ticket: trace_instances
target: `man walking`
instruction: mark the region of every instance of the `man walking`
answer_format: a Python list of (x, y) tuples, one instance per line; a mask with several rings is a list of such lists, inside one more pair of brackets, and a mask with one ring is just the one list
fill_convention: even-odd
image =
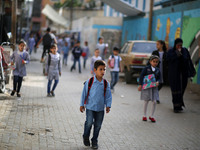
[(41, 58), (41, 62), (44, 62), (44, 57), (46, 53), (47, 50), (48, 54), (50, 52), (50, 48), (51, 44), (55, 43), (56, 45), (57, 43), (57, 41), (55, 37), (51, 32), (51, 29), (48, 27), (46, 31), (46, 34), (41, 38), (39, 42), (38, 42), (36, 47), (38, 48), (40, 43), (43, 41), (43, 52)]

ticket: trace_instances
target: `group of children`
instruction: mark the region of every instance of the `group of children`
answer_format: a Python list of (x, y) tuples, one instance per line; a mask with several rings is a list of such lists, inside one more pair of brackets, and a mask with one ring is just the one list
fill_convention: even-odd
[[(23, 77), (26, 76), (26, 64), (28, 64), (30, 59), (29, 53), (25, 50), (26, 46), (26, 42), (22, 40), (21, 40), (18, 45), (18, 49), (14, 51), (10, 58), (11, 58), (11, 63), (13, 70), (13, 89), (11, 93), (11, 96), (14, 96), (16, 92), (17, 93), (17, 97), (21, 97), (20, 90), (22, 85)], [(61, 61), (60, 55), (61, 54), (57, 53), (57, 46), (56, 44), (52, 44), (50, 48), (51, 51), (48, 56), (46, 60), (46, 64), (45, 75), (47, 76), (48, 80), (47, 91), (47, 95), (48, 97), (55, 96), (55, 95), (54, 91), (59, 81), (59, 76), (61, 76), (61, 65), (60, 61)], [(54, 79), (54, 84), (52, 88), (51, 87), (52, 82)]]
[[(113, 54), (108, 58), (108, 65), (111, 71), (111, 80), (110, 85), (103, 77), (105, 73), (106, 68), (106, 64), (99, 55), (99, 49), (94, 50), (94, 55), (91, 59), (91, 71), (92, 77), (85, 82), (84, 87), (82, 93), (80, 105), (80, 111), (84, 112), (86, 108), (86, 120), (84, 125), (83, 142), (85, 146), (90, 146), (90, 142), (89, 138), (92, 125), (94, 126), (93, 138), (91, 139), (92, 143), (92, 148), (97, 149), (98, 147), (98, 136), (100, 131), (104, 116), (104, 110), (106, 107), (106, 113), (109, 113), (111, 106), (112, 100), (112, 96), (111, 92), (114, 92), (114, 87), (118, 81), (119, 77), (120, 66), (122, 58), (117, 54), (119, 54), (119, 49), (115, 47), (113, 50)], [(143, 70), (140, 76), (139, 82), (138, 91), (141, 91), (141, 100), (144, 100), (144, 115), (142, 119), (143, 121), (147, 121), (147, 115), (146, 117), (147, 108), (149, 101), (152, 101), (152, 109), (150, 118), (151, 122), (156, 122), (154, 115), (155, 110), (156, 106), (156, 100), (159, 100), (158, 88), (160, 81), (160, 72), (157, 66), (159, 62), (159, 57), (155, 55), (152, 55), (149, 61), (150, 65), (146, 66)], [(15, 66), (13, 72), (14, 77), (13, 84), (13, 90), (10, 96), (14, 96), (15, 92), (17, 92), (17, 97), (21, 97), (20, 92), (23, 77), (26, 76), (26, 69), (25, 65), (29, 62), (29, 54), (24, 50), (26, 44), (23, 40), (19, 42), (18, 50), (13, 53), (11, 57), (12, 63)], [(50, 49), (51, 51), (46, 60), (46, 70), (45, 74), (48, 77), (47, 94), (48, 97), (55, 96), (54, 91), (59, 81), (59, 76), (61, 76), (61, 60), (60, 55), (57, 51), (57, 45), (53, 44)], [(144, 76), (149, 75), (154, 73), (156, 80), (156, 86), (152, 88), (142, 89), (143, 82)], [(51, 86), (53, 79), (54, 81), (53, 89)]]

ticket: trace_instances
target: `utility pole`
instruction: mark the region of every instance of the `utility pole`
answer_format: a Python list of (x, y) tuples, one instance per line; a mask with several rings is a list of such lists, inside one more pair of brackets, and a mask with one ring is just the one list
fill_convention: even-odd
[(154, 0), (150, 0), (150, 6), (149, 17), (148, 30), (148, 35), (147, 39), (150, 40), (151, 40), (152, 28), (152, 20), (153, 12), (153, 8)]
[(17, 0), (12, 0), (12, 21), (11, 25), (12, 23), (11, 27), (12, 37), (11, 41), (14, 45), (13, 49), (15, 49), (16, 41), (16, 32), (17, 18)]

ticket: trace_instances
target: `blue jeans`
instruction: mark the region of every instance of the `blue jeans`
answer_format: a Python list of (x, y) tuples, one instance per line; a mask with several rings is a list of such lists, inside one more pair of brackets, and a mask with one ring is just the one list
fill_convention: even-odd
[(93, 136), (91, 140), (93, 141), (91, 142), (98, 142), (98, 138), (99, 132), (100, 131), (104, 116), (104, 111), (100, 111), (98, 112), (86, 109), (86, 119), (84, 127), (84, 132), (83, 137), (85, 138), (89, 138), (91, 129), (93, 124), (94, 126)]
[(79, 73), (81, 73), (81, 67), (80, 62), (80, 58), (74, 58), (74, 63), (71, 68), (71, 72), (74, 68), (75, 70), (76, 62), (78, 62), (79, 69)]
[(50, 93), (50, 91), (54, 91), (59, 81), (60, 80), (55, 80), (54, 83), (52, 90), (51, 89), (52, 80), (48, 80), (47, 91), (47, 93)]
[(119, 72), (115, 71), (111, 71), (111, 81), (110, 85), (111, 89), (114, 89), (114, 87), (118, 81), (119, 79)]
[(86, 63), (87, 59), (88, 58), (84, 57), (83, 68), (87, 67), (86, 66)]
[(64, 54), (63, 57), (63, 65), (67, 65), (68, 55), (69, 54)]

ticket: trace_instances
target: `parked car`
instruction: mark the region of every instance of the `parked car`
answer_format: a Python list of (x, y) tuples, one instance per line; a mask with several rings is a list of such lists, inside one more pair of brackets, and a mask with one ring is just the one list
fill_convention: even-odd
[(129, 41), (124, 44), (119, 55), (121, 56), (122, 60), (122, 65), (125, 75), (125, 79), (126, 83), (130, 83), (132, 81), (132, 77), (134, 76), (138, 77), (142, 70), (145, 66), (146, 66), (153, 51), (156, 50), (156, 42), (154, 41), (137, 40), (135, 41)]

